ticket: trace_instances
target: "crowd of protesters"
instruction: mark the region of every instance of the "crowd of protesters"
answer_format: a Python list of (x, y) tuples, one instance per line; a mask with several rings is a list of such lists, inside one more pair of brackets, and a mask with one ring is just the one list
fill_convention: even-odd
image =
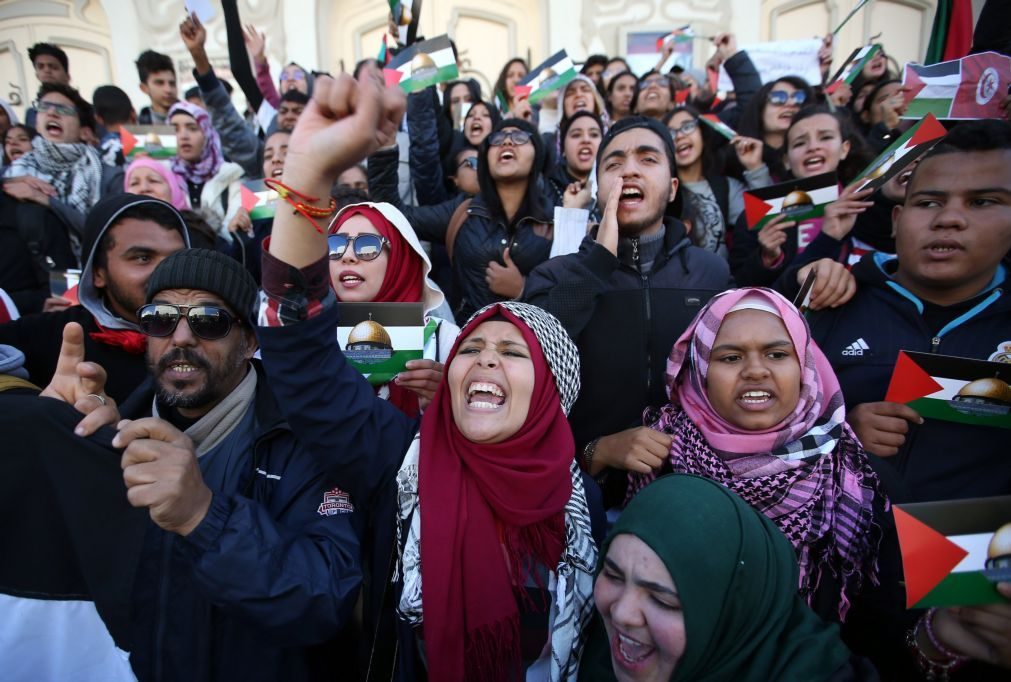
[[(235, 1), (223, 2), (231, 70), (247, 107), (235, 108), (230, 84), (217, 77), (205, 50), (207, 31), (194, 14), (178, 27), (198, 86), (180, 94), (173, 60), (148, 50), (135, 61), (145, 102), (139, 113), (122, 88), (103, 84), (88, 100), (72, 86), (71, 63), (58, 45), (39, 42), (28, 51), (41, 86), (23, 124), (2, 100), (3, 180), (0, 196), (0, 421), (9, 435), (0, 580), (0, 676), (14, 680), (318, 680), (996, 680), (1011, 677), (1011, 581), (996, 584), (1005, 604), (908, 610), (894, 504), (1011, 496), (1011, 462), (1002, 429), (938, 420), (885, 398), (900, 350), (1011, 362), (1011, 94), (1001, 93), (1003, 118), (943, 121), (948, 132), (914, 164), (877, 189), (857, 190), (859, 173), (910, 126), (900, 66), (882, 49), (849, 86), (826, 88), (839, 58), (829, 37), (820, 51), (822, 82), (760, 73), (732, 33), (717, 33), (705, 68), (665, 69), (671, 43), (655, 69), (636, 75), (621, 56), (591, 55), (571, 81), (534, 106), (517, 86), (534, 66), (519, 58), (506, 62), (490, 92), (473, 79), (456, 80), (411, 93), (385, 85), (382, 62), (366, 58), (349, 74), (328, 74), (290, 63), (274, 79), (265, 56), (267, 36), (242, 24)], [(336, 337), (342, 302), (422, 304), (425, 349), (390, 381), (374, 386), (346, 359)], [(745, 192), (832, 172), (841, 191), (820, 217), (796, 221), (783, 212), (758, 231), (748, 226)], [(138, 124), (172, 127), (176, 152), (168, 159), (132, 154), (121, 131)], [(973, 50), (1011, 53), (999, 3), (987, 3)], [(279, 193), (273, 218), (252, 217), (242, 184), (263, 179)], [(731, 93), (714, 91), (721, 66), (734, 84)], [(80, 281), (67, 292), (53, 284), (75, 269)], [(704, 115), (737, 131), (722, 137)]]

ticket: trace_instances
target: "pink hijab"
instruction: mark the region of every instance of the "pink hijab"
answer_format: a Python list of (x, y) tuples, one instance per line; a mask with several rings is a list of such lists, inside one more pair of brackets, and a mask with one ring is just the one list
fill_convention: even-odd
[(124, 175), (124, 189), (129, 193), (129, 178), (135, 168), (148, 168), (159, 174), (169, 186), (171, 194), (170, 203), (178, 210), (189, 210), (190, 208), (187, 192), (183, 187), (181, 179), (164, 164), (149, 157), (141, 156), (132, 161), (127, 168)]

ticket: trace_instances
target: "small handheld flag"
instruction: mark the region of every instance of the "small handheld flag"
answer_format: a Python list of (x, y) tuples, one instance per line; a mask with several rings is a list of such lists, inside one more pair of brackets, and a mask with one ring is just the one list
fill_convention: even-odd
[(338, 342), (350, 364), (357, 369), (375, 386), (389, 382), (404, 369), (407, 361), (422, 358), (425, 339), (425, 328), (423, 303), (373, 303), (340, 303), (340, 325), (337, 331)]
[(249, 213), (251, 220), (271, 219), (275, 214), (275, 204), (278, 198), (277, 192), (267, 187), (262, 179), (243, 182), (240, 189), (242, 206)]
[(723, 122), (715, 114), (704, 114), (700, 117), (701, 121), (713, 129), (718, 133), (729, 140), (737, 136), (737, 132)]
[(445, 34), (410, 46), (399, 53), (384, 69), (384, 76), (387, 86), (398, 85), (407, 93), (416, 92), (433, 85), (455, 79), (460, 75), (449, 39)]
[(940, 139), (948, 132), (945, 128), (932, 114), (928, 115), (905, 132), (856, 177), (855, 183), (863, 181), (859, 189), (876, 189), (882, 186), (930, 149)]
[(882, 49), (880, 44), (866, 45), (854, 50), (837, 72), (829, 81), (829, 86), (825, 89), (830, 95), (843, 83), (851, 85), (861, 73), (863, 69)]
[(995, 583), (1011, 580), (1011, 496), (896, 505), (893, 511), (900, 547), (906, 586), (906, 608), (972, 606), (1008, 602), (995, 588)]
[(761, 230), (767, 223), (780, 214), (785, 214), (789, 220), (803, 220), (822, 216), (826, 205), (838, 199), (838, 181), (835, 171), (807, 178), (794, 180), (763, 188), (746, 191), (744, 195), (746, 219), (750, 230)]
[(516, 87), (517, 95), (521, 86), (530, 86), (529, 99), (530, 104), (537, 104), (552, 92), (562, 88), (575, 78), (577, 72), (573, 62), (564, 49), (551, 56), (522, 79)]
[(169, 159), (177, 156), (177, 142), (174, 128), (166, 125), (129, 125), (120, 127), (120, 136), (123, 147), (123, 154), (128, 160), (142, 155), (157, 159)]

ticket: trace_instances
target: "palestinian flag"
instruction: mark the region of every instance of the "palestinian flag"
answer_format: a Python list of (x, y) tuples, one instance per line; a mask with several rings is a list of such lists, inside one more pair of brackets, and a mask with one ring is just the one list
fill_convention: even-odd
[(903, 118), (919, 119), (931, 112), (939, 119), (963, 119), (1002, 118), (1003, 114), (1000, 105), (1011, 83), (1011, 57), (992, 52), (985, 52), (960, 59), (927, 66), (906, 64), (903, 80), (908, 106)]
[(996, 589), (995, 582), (1011, 580), (1011, 496), (896, 505), (893, 511), (900, 547), (906, 584), (907, 608), (973, 606), (1008, 602)]
[(754, 190), (744, 191), (745, 210), (748, 227), (752, 230), (760, 230), (767, 223), (781, 213), (785, 213), (791, 220), (809, 219), (822, 216), (826, 205), (838, 199), (839, 193), (837, 176), (835, 171), (807, 178), (794, 180)]
[(974, 28), (972, 0), (938, 0), (932, 30), (925, 57), (925, 63), (930, 64), (957, 59), (968, 54), (972, 45)]
[(516, 94), (518, 98), (523, 93), (527, 93), (531, 105), (538, 103), (551, 93), (567, 85), (577, 74), (574, 63), (563, 48), (537, 67), (516, 85)]
[(116, 430), (106, 427), (87, 439), (74, 435), (73, 429), (82, 416), (69, 405), (57, 400), (26, 395), (0, 394), (0, 427), (6, 435), (0, 458), (5, 475), (0, 480), (0, 512), (5, 520), (0, 542), (0, 676), (5, 680), (136, 680), (127, 657), (135, 636), (131, 623), (134, 583), (147, 530), (151, 524), (147, 509), (130, 506), (120, 465), (121, 454), (110, 446)]
[(263, 180), (244, 181), (241, 187), (241, 197), (242, 207), (249, 213), (251, 220), (272, 219), (275, 214), (275, 205), (278, 198), (277, 192), (266, 186)]
[(383, 70), (387, 86), (399, 85), (406, 93), (413, 93), (436, 84), (456, 79), (460, 75), (448, 36), (443, 35), (415, 44), (401, 51)]
[(859, 189), (877, 188), (883, 185), (931, 148), (937, 141), (946, 135), (947, 129), (931, 114), (927, 114), (923, 119), (911, 127), (874, 160), (871, 164), (860, 173), (854, 183), (864, 181)]
[(670, 33), (661, 37), (656, 40), (656, 51), (661, 52), (666, 44), (672, 42), (676, 44), (681, 43), (691, 43), (696, 37), (690, 25), (686, 25), (676, 29)]
[(826, 92), (831, 94), (843, 83), (852, 85), (855, 80), (861, 73), (865, 65), (877, 54), (881, 51), (882, 47), (879, 43), (862, 47), (854, 50), (837, 72), (829, 81), (830, 85), (826, 88)]
[(166, 125), (131, 125), (120, 127), (120, 135), (124, 156), (128, 159), (143, 155), (156, 159), (170, 159), (177, 155), (177, 142), (174, 128)]
[(907, 404), (923, 417), (973, 425), (1011, 428), (1011, 364), (926, 353), (900, 351), (885, 399), (886, 401)]
[(337, 330), (338, 342), (349, 362), (365, 376), (372, 385), (380, 385), (388, 382), (404, 369), (407, 361), (422, 358), (426, 336), (423, 303), (371, 303), (340, 303), (340, 325)]
[(730, 127), (713, 114), (704, 114), (700, 117), (701, 121), (713, 129), (722, 136), (729, 140), (737, 136), (737, 132)]

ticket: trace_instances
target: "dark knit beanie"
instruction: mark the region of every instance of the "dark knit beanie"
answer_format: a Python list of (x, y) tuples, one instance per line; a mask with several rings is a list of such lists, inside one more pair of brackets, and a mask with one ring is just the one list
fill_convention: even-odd
[(255, 280), (239, 262), (224, 254), (206, 249), (188, 249), (175, 252), (163, 260), (155, 269), (148, 283), (146, 300), (149, 304), (157, 293), (170, 289), (192, 289), (206, 291), (221, 297), (237, 316), (247, 321), (253, 319), (258, 290)]

